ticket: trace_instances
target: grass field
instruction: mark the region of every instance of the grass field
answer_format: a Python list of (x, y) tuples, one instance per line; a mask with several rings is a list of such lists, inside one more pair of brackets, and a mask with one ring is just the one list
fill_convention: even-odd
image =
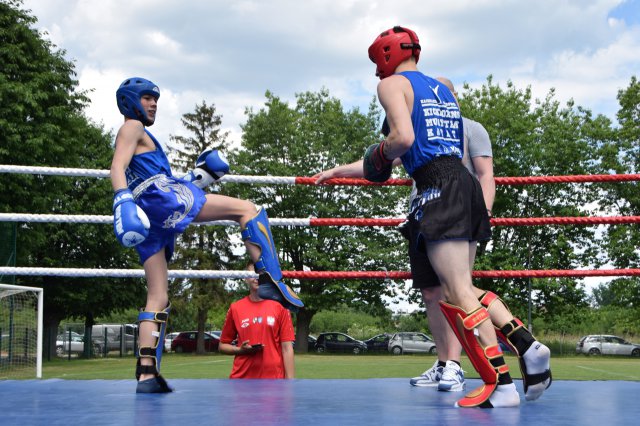
[[(434, 363), (436, 356), (418, 355), (330, 355), (307, 354), (296, 356), (296, 377), (302, 379), (356, 379), (379, 378), (409, 378), (420, 374)], [(552, 371), (554, 380), (617, 380), (640, 381), (640, 359), (623, 357), (603, 357), (565, 356), (552, 359)], [(131, 356), (121, 358), (75, 359), (71, 360), (59, 359), (43, 362), (43, 379), (56, 378), (74, 380), (101, 379), (133, 379), (135, 358)], [(162, 357), (162, 373), (166, 378), (205, 379), (215, 379), (228, 378), (234, 357), (221, 355), (216, 353), (203, 355), (168, 353)], [(521, 378), (517, 359), (513, 356), (505, 356), (514, 378)], [(462, 366), (468, 378), (479, 378), (468, 359), (463, 357)]]

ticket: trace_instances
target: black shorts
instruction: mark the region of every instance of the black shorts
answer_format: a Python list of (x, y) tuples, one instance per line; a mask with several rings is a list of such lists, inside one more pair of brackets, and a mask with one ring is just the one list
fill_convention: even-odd
[(418, 196), (414, 201), (408, 218), (409, 256), (414, 288), (434, 287), (440, 285), (439, 279), (429, 261), (426, 250), (429, 243), (449, 240), (480, 241), (488, 240), (491, 236), (490, 222), (479, 181), (464, 167), (459, 159), (452, 157), (439, 157), (414, 174), (418, 190)]

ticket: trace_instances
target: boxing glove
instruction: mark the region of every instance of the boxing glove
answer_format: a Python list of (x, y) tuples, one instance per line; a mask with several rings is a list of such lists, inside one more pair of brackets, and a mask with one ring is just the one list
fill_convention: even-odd
[(393, 161), (386, 158), (383, 153), (384, 141), (377, 144), (374, 144), (367, 148), (364, 155), (363, 168), (364, 178), (372, 182), (384, 182), (390, 178), (392, 171)]
[(132, 247), (144, 241), (149, 233), (150, 223), (148, 217), (140, 207), (135, 204), (131, 190), (126, 188), (116, 191), (114, 198), (113, 208), (114, 216), (114, 232), (119, 242), (126, 247)]
[(203, 189), (224, 176), (229, 170), (229, 165), (225, 156), (219, 150), (205, 150), (198, 158), (196, 162), (196, 168), (183, 177), (183, 179), (191, 182), (200, 188)]

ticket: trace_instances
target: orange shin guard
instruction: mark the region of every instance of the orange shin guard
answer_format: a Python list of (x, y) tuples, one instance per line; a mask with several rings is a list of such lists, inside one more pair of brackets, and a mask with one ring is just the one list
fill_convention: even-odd
[[(440, 305), (442, 312), (456, 335), (474, 367), (484, 382), (482, 386), (474, 390), (457, 402), (458, 407), (474, 407), (491, 406), (489, 400), (498, 385), (499, 374), (509, 372), (508, 367), (505, 363), (498, 345), (483, 347), (477, 337), (477, 327), (485, 321), (490, 319), (488, 311), (485, 307), (481, 307), (472, 312), (468, 313), (460, 307), (441, 301)], [(494, 362), (500, 364), (494, 366)]]

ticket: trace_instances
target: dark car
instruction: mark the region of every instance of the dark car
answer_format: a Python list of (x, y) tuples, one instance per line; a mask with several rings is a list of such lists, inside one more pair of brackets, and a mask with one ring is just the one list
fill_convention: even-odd
[(390, 339), (391, 335), (386, 333), (382, 333), (384, 334), (379, 334), (364, 341), (367, 346), (369, 352), (388, 352), (388, 343)]
[(307, 340), (308, 340), (307, 352), (312, 352), (314, 351), (316, 346), (317, 338), (311, 335), (309, 335)]
[[(315, 345), (317, 340), (314, 336), (310, 335), (308, 335), (307, 342), (307, 352), (311, 352), (315, 351)], [(293, 343), (294, 348), (296, 347), (296, 343), (294, 340)]]
[[(171, 342), (171, 350), (178, 353), (189, 352), (195, 352), (197, 343), (197, 331), (191, 331), (189, 332), (180, 332)], [(207, 332), (204, 332), (204, 343), (205, 351), (210, 352), (214, 352), (218, 350), (219, 343), (219, 339)]]
[(359, 354), (367, 350), (367, 346), (364, 342), (357, 340), (346, 334), (337, 332), (331, 332), (329, 333), (322, 333), (318, 336), (315, 348), (318, 353), (329, 352), (348, 352), (356, 354)]

